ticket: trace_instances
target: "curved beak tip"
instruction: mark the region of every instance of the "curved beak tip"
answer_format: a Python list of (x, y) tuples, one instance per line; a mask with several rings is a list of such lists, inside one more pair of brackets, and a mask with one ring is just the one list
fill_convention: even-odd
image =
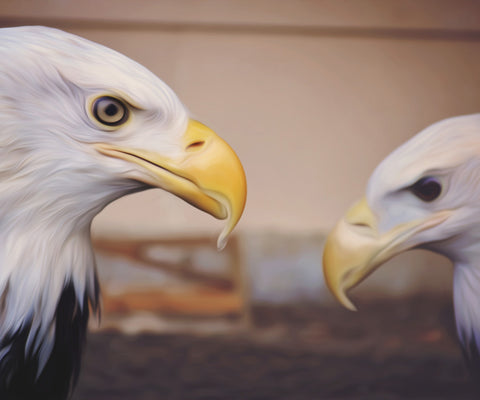
[(231, 233), (236, 226), (242, 216), (245, 205), (246, 196), (246, 192), (245, 190), (242, 203), (240, 204), (230, 204), (226, 213), (228, 215), (222, 219), (227, 219), (226, 223), (217, 240), (217, 249), (220, 251), (224, 249), (228, 242), (228, 239)]
[(346, 272), (342, 263), (338, 256), (337, 247), (332, 245), (333, 241), (331, 236), (329, 236), (324, 249), (323, 260), (323, 268), (325, 283), (336, 300), (347, 309), (351, 311), (357, 311), (357, 308), (349, 298), (346, 293), (349, 287), (345, 281)]
[(334, 297), (340, 304), (346, 308), (351, 311), (357, 311), (357, 308), (347, 295), (347, 290), (341, 282), (336, 282), (332, 280), (328, 274), (325, 274), (325, 282), (328, 288)]
[(346, 294), (342, 292), (340, 296), (337, 297), (338, 301), (346, 308), (351, 311), (355, 312), (358, 311), (356, 306), (353, 303), (346, 295)]
[(223, 231), (218, 238), (217, 241), (217, 249), (218, 251), (222, 251), (226, 246), (228, 242), (228, 236), (223, 234)]

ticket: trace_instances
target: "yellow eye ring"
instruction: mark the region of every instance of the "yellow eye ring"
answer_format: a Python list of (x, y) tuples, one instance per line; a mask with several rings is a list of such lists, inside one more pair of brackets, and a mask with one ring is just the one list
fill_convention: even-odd
[(114, 97), (110, 96), (102, 96), (97, 98), (92, 102), (91, 111), (93, 117), (100, 123), (109, 127), (115, 127), (119, 126), (123, 124), (128, 121), (129, 115), (129, 110), (127, 106), (120, 100)]

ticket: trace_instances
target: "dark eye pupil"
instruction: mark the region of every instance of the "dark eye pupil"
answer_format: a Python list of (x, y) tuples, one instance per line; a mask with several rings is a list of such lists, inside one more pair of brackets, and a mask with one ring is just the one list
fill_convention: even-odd
[(439, 182), (435, 178), (431, 177), (425, 177), (420, 179), (411, 187), (411, 191), (419, 198), (424, 201), (429, 202), (434, 200), (441, 194), (442, 188)]
[(118, 113), (118, 107), (114, 104), (109, 104), (105, 109), (105, 113), (109, 116), (113, 116)]
[(119, 126), (127, 121), (129, 116), (128, 109), (120, 100), (110, 96), (103, 96), (96, 99), (93, 105), (92, 113), (95, 118), (104, 125), (111, 126)]

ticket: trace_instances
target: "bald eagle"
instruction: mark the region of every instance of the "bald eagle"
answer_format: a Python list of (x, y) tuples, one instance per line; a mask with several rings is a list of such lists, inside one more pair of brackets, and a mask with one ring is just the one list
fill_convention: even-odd
[(392, 257), (409, 249), (422, 248), (444, 255), (454, 263), (453, 297), (457, 331), (468, 364), (474, 373), (480, 373), (480, 225), (477, 219), (480, 215), (480, 113), (447, 119), (431, 125), (395, 150), (378, 165), (369, 180), (365, 196), (353, 206), (337, 224), (328, 236), (324, 250), (323, 267), (327, 284), (338, 300), (349, 309), (356, 309), (345, 292), (358, 284), (377, 268)]
[(154, 187), (166, 190), (215, 217), (227, 220), (217, 245), (221, 248), (243, 212), (246, 196), (246, 182), (242, 166), (232, 149), (210, 129), (189, 117), (188, 112), (171, 89), (143, 66), (110, 49), (63, 31), (44, 27), (0, 28), (0, 199), (0, 399), (65, 399), (70, 395), (78, 373), (89, 313), (97, 313), (99, 308), (99, 290), (90, 238), (91, 221), (107, 204), (124, 195)]

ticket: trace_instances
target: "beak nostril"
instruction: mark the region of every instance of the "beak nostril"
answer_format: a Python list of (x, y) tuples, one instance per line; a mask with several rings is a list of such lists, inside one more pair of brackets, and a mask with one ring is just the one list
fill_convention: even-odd
[(195, 150), (201, 148), (205, 143), (205, 141), (201, 140), (200, 141), (196, 141), (188, 145), (186, 149), (188, 151)]
[(358, 222), (356, 223), (351, 224), (358, 227), (368, 227), (370, 226), (366, 223), (360, 222)]

